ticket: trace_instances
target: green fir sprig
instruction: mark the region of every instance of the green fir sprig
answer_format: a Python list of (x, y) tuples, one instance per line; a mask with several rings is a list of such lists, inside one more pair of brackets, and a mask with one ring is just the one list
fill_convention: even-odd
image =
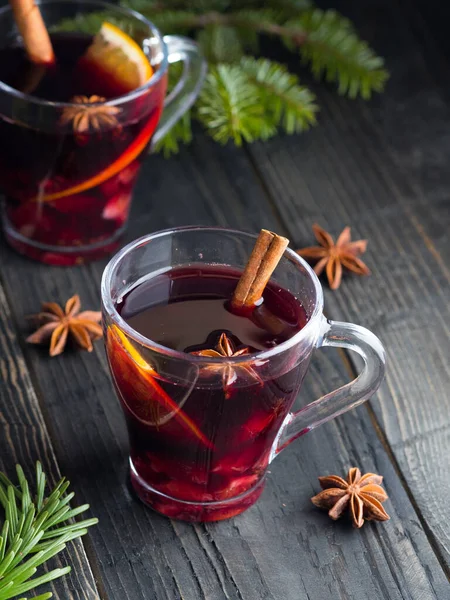
[(199, 98), (187, 117), (168, 133), (158, 146), (167, 155), (177, 151), (180, 144), (190, 142), (192, 135), (191, 125), (194, 120), (200, 121), (206, 131), (217, 141), (223, 144), (231, 140), (236, 144), (268, 139), (281, 130), (289, 134), (302, 132), (316, 123), (317, 104), (314, 94), (279, 62), (260, 57), (260, 40), (263, 35), (278, 38), (310, 68), (314, 77), (336, 84), (338, 92), (351, 98), (361, 97), (368, 100), (372, 93), (382, 91), (388, 76), (381, 58), (363, 41), (359, 38), (350, 21), (333, 10), (319, 10), (308, 0), (266, 0), (264, 8), (255, 0), (165, 0), (123, 0), (123, 4), (142, 13), (155, 23), (164, 33), (178, 33), (190, 35), (197, 40), (210, 65), (206, 81)]
[[(98, 523), (98, 519), (92, 518), (76, 522), (72, 519), (89, 509), (88, 504), (72, 509), (69, 505), (75, 493), (66, 494), (70, 483), (63, 478), (56, 486), (49, 496), (45, 497), (46, 477), (39, 462), (36, 466), (36, 489), (33, 497), (30, 492), (30, 487), (20, 466), (16, 467), (18, 482), (17, 487), (0, 471), (0, 506), (4, 512), (3, 518), (0, 510), (0, 600), (7, 600), (17, 597), (67, 574), (71, 571), (70, 566), (55, 569), (34, 577), (40, 567), (63, 550), (68, 542), (86, 534), (89, 527)], [(52, 597), (52, 593), (48, 592), (35, 597), (34, 600), (47, 600)], [(24, 596), (19, 600), (28, 600)]]
[[(192, 123), (197, 120), (212, 138), (223, 144), (231, 140), (236, 144), (268, 139), (281, 131), (291, 134), (306, 130), (317, 122), (316, 116), (319, 109), (314, 93), (281, 63), (261, 55), (260, 40), (265, 37), (277, 38), (299, 59), (299, 63), (309, 67), (315, 79), (327, 81), (337, 86), (338, 93), (353, 98), (369, 99), (373, 92), (382, 92), (388, 76), (383, 61), (358, 35), (350, 21), (333, 10), (322, 10), (314, 6), (312, 0), (265, 0), (263, 9), (259, 0), (147, 0), (122, 0), (122, 5), (134, 9), (150, 19), (164, 33), (189, 35), (198, 42), (209, 64), (209, 71), (201, 94), (187, 115), (158, 143), (157, 148), (167, 156), (177, 152), (181, 145), (192, 141)], [(105, 17), (100, 13), (64, 22), (62, 26), (69, 29), (81, 29), (80, 19), (86, 19), (85, 30), (95, 34)], [(169, 89), (176, 83), (180, 70), (175, 63), (169, 70)], [(131, 34), (131, 22), (116, 20), (116, 24)]]

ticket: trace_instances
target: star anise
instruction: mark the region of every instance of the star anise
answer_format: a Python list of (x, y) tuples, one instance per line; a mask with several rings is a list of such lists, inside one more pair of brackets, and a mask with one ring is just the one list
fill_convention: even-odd
[[(248, 375), (262, 385), (262, 380), (256, 371), (249, 365), (244, 364), (234, 365), (227, 363), (223, 364), (210, 364), (205, 367), (210, 373), (220, 373), (222, 378), (223, 387), (228, 397), (230, 388), (239, 376), (243, 376)], [(246, 347), (236, 350), (233, 341), (228, 337), (226, 333), (222, 333), (216, 346), (215, 349), (207, 349), (191, 352), (191, 354), (199, 356), (217, 358), (228, 357), (233, 358), (250, 354), (250, 349)]]
[(386, 521), (390, 518), (381, 504), (389, 497), (381, 486), (383, 477), (373, 473), (368, 473), (362, 476), (359, 468), (353, 467), (348, 471), (347, 480), (335, 475), (318, 478), (323, 491), (310, 499), (317, 507), (329, 510), (328, 515), (336, 521), (348, 507), (354, 527), (361, 528), (365, 520)]
[(27, 343), (42, 344), (50, 341), (49, 355), (53, 357), (63, 352), (69, 335), (78, 347), (89, 352), (93, 350), (92, 341), (102, 337), (101, 316), (101, 311), (84, 311), (80, 313), (81, 302), (78, 295), (74, 295), (66, 302), (64, 311), (58, 303), (48, 302), (42, 304), (41, 312), (30, 317), (40, 326), (35, 332), (26, 339)]
[(69, 106), (64, 109), (60, 119), (61, 125), (66, 125), (71, 123), (74, 131), (79, 134), (85, 133), (91, 129), (98, 131), (103, 127), (112, 128), (118, 126), (118, 121), (116, 115), (122, 110), (117, 107), (98, 103), (105, 102), (106, 98), (95, 95), (89, 97), (80, 95), (72, 97), (71, 102), (78, 106)]
[(366, 251), (367, 245), (367, 240), (351, 241), (351, 231), (350, 227), (345, 227), (335, 243), (331, 235), (318, 225), (314, 223), (313, 230), (316, 238), (320, 245), (304, 248), (297, 251), (300, 256), (309, 259), (317, 260), (314, 270), (318, 276), (322, 273), (325, 267), (328, 281), (331, 289), (335, 290), (340, 286), (343, 268), (359, 275), (370, 275), (370, 270), (358, 256)]

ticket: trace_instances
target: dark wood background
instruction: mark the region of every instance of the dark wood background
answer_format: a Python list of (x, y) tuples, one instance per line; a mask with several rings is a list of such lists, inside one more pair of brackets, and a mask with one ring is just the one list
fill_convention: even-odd
[[(450, 508), (449, 287), (448, 256), (450, 173), (450, 50), (448, 2), (432, 0), (335, 0), (329, 3), (354, 20), (361, 34), (385, 57), (391, 76), (386, 92), (367, 103), (339, 98), (331, 86), (314, 84), (321, 107), (318, 127), (301, 136), (283, 137), (241, 148), (219, 147), (198, 130), (194, 143), (168, 162), (157, 156), (148, 157), (136, 191), (128, 240), (160, 228), (191, 223), (223, 225), (254, 231), (265, 226), (288, 236), (296, 248), (312, 243), (311, 224), (317, 222), (336, 235), (349, 223), (356, 237), (370, 240), (366, 260), (373, 272), (370, 278), (347, 277), (336, 293), (325, 287), (326, 312), (331, 318), (358, 322), (373, 330), (385, 344), (389, 360), (386, 381), (372, 401), (309, 434), (288, 448), (273, 464), (265, 492), (257, 505), (238, 518), (217, 524), (193, 525), (169, 520), (152, 513), (132, 497), (127, 484), (127, 440), (122, 416), (111, 383), (101, 342), (92, 354), (72, 352), (51, 361), (42, 350), (25, 346), (25, 314), (36, 312), (42, 299), (61, 301), (78, 291), (86, 308), (99, 306), (99, 283), (106, 261), (67, 270), (31, 263), (0, 244), (0, 469), (10, 472), (18, 461), (31, 473), (35, 459), (40, 459), (55, 480), (61, 471), (71, 479), (79, 503), (88, 502), (101, 524), (61, 557), (61, 564), (72, 563), (73, 574), (53, 586), (57, 599), (148, 600), (323, 600), (330, 597), (345, 600), (450, 599)], [(319, 490), (317, 476), (328, 473), (344, 473), (352, 465), (383, 474), (390, 498), (385, 505), (392, 519), (385, 524), (369, 524), (357, 532), (345, 521), (335, 523), (311, 504), (310, 497)], [(354, 376), (353, 356), (324, 349), (316, 354), (305, 384), (303, 401), (314, 399)]]

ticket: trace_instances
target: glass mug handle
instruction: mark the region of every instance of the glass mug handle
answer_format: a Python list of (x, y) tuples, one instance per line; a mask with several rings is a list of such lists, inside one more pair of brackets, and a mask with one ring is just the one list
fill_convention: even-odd
[(167, 35), (163, 38), (168, 50), (168, 60), (169, 64), (175, 63), (181, 61), (185, 64), (182, 75), (174, 88), (166, 97), (164, 103), (164, 109), (157, 128), (152, 140), (151, 149), (161, 140), (179, 119), (192, 105), (195, 101), (199, 93), (207, 71), (207, 64), (202, 55), (197, 44), (188, 38), (181, 36), (171, 35)]
[(359, 405), (371, 397), (380, 385), (385, 373), (385, 352), (380, 340), (370, 331), (360, 326), (349, 323), (328, 321), (323, 317), (322, 329), (316, 348), (328, 346), (343, 348), (355, 351), (363, 358), (364, 366), (358, 377), (349, 383), (311, 403), (294, 413), (288, 414), (273, 445), (270, 461), (276, 456), (288, 445), (303, 434)]

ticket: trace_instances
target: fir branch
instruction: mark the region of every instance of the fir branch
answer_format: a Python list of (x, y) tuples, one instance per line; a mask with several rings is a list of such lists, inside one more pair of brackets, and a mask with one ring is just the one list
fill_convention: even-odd
[(269, 120), (265, 119), (263, 107), (258, 101), (258, 87), (250, 82), (245, 72), (237, 65), (226, 65), (222, 64), (212, 68), (208, 74), (197, 105), (198, 118), (216, 141), (224, 144), (231, 138), (237, 146), (241, 146), (243, 141), (251, 142), (259, 138), (266, 139), (274, 134), (274, 125)]
[(197, 104), (197, 116), (211, 136), (217, 141), (224, 143), (231, 139), (239, 146), (244, 141), (250, 142), (259, 139), (265, 140), (275, 135), (278, 127), (282, 127), (289, 134), (303, 131), (315, 123), (318, 108), (314, 101), (316, 97), (305, 87), (299, 85), (297, 77), (289, 73), (284, 65), (265, 59), (255, 59), (251, 57), (245, 57), (236, 65), (219, 65), (211, 70)]
[(305, 41), (305, 33), (301, 27), (296, 24), (283, 25), (277, 21), (283, 21), (283, 14), (275, 10), (261, 9), (259, 10), (241, 10), (229, 13), (221, 13), (214, 11), (198, 14), (188, 11), (169, 11), (158, 14), (148, 15), (163, 32), (169, 31), (179, 33), (213, 26), (232, 27), (248, 29), (260, 34), (274, 35), (288, 39), (299, 45)]
[(265, 29), (279, 28), (278, 23), (283, 22), (283, 15), (278, 11), (270, 9), (260, 9), (258, 10), (241, 10), (233, 13), (221, 14), (214, 12), (196, 16), (195, 20), (191, 20), (191, 27), (195, 21), (195, 28), (200, 29), (196, 37), (208, 61), (213, 64), (222, 63), (237, 63), (246, 51), (258, 52), (259, 46), (259, 34)]
[[(327, 81), (338, 82), (338, 92), (353, 98), (360, 94), (365, 99), (369, 98), (373, 91), (382, 91), (388, 75), (383, 66), (383, 62), (364, 41), (359, 39), (348, 20), (332, 10), (324, 11), (317, 9), (301, 12), (299, 18), (285, 21), (283, 12), (269, 9), (252, 10), (248, 9), (227, 13), (212, 11), (202, 14), (197, 14), (186, 11), (173, 13), (163, 13), (157, 17), (157, 24), (165, 31), (174, 30), (187, 32), (194, 29), (205, 29), (198, 37), (205, 49), (206, 56), (213, 62), (234, 62), (242, 56), (243, 49), (239, 37), (239, 31), (270, 35), (282, 38), (290, 49), (299, 48), (304, 63), (310, 63), (314, 76), (319, 79), (325, 74)], [(229, 53), (226, 53), (227, 39), (229, 43)], [(220, 52), (216, 51), (220, 43)]]
[(162, 152), (162, 153), (166, 159), (173, 155), (179, 153), (181, 145), (187, 145), (192, 141), (193, 137), (190, 111), (187, 111), (180, 119), (159, 142), (154, 145), (153, 149), (157, 152)]
[[(0, 502), (3, 507), (5, 516), (0, 532), (0, 600), (8, 600), (70, 573), (71, 567), (58, 568), (34, 578), (39, 567), (65, 549), (67, 542), (86, 534), (89, 527), (97, 523), (98, 519), (89, 519), (79, 522), (73, 522), (71, 518), (84, 512), (90, 507), (87, 505), (71, 510), (69, 504), (74, 494), (65, 495), (70, 483), (62, 479), (48, 497), (44, 499), (46, 479), (39, 461), (36, 466), (36, 494), (33, 499), (30, 493), (29, 485), (20, 466), (16, 467), (19, 485), (15, 486), (4, 474), (0, 472)], [(33, 600), (48, 600), (53, 595), (49, 592), (38, 596)]]
[(200, 29), (199, 39), (209, 60), (215, 63), (224, 62), (234, 63), (240, 58), (245, 48), (242, 41), (245, 32), (255, 35), (265, 34), (282, 38), (291, 50), (298, 47), (304, 63), (309, 63), (315, 77), (320, 79), (324, 74), (328, 82), (338, 82), (338, 92), (353, 98), (360, 94), (363, 98), (369, 98), (373, 91), (382, 91), (388, 75), (383, 66), (383, 62), (366, 43), (358, 38), (350, 21), (332, 10), (324, 11), (317, 9), (305, 10), (304, 5), (295, 19), (286, 19), (286, 10), (266, 8), (262, 9), (247, 8), (220, 13), (216, 10), (200, 13), (189, 11), (162, 12), (154, 17), (158, 25), (165, 31), (178, 31), (187, 32)]
[(284, 65), (265, 59), (255, 59), (251, 57), (245, 57), (240, 64), (250, 81), (260, 89), (260, 101), (265, 106), (266, 114), (270, 113), (275, 125), (281, 125), (288, 134), (299, 133), (316, 123), (316, 117), (317, 107), (314, 94), (307, 88), (298, 84), (298, 78), (289, 72)]
[(75, 17), (65, 18), (52, 25), (49, 29), (51, 33), (56, 32), (82, 32), (87, 34), (94, 35), (98, 33), (102, 25), (106, 21), (117, 26), (129, 35), (134, 36), (136, 33), (136, 21), (125, 17), (118, 18), (114, 16), (108, 11), (97, 11), (89, 13), (78, 13)]
[(221, 63), (235, 63), (244, 55), (244, 48), (240, 38), (239, 31), (234, 27), (218, 25), (210, 25), (199, 32), (197, 36), (197, 40), (205, 57), (209, 62), (214, 64)]
[[(161, 10), (184, 10), (187, 5), (192, 12), (203, 13), (210, 10), (225, 11), (231, 7), (231, 0), (189, 0), (189, 3), (184, 0), (160, 0), (158, 3)], [(142, 2), (146, 2), (146, 0), (139, 0)]]
[(298, 83), (298, 79), (283, 66), (273, 61), (245, 56), (249, 52), (256, 54), (259, 49), (259, 39), (264, 36), (271, 36), (282, 40), (292, 51), (299, 52), (304, 64), (309, 64), (314, 76), (337, 84), (339, 93), (353, 98), (359, 95), (365, 98), (382, 90), (388, 76), (381, 59), (356, 33), (350, 21), (332, 10), (325, 11), (315, 8), (311, 0), (266, 0), (263, 8), (258, 0), (193, 0), (188, 3), (184, 0), (123, 0), (124, 4), (144, 14), (165, 33), (184, 33), (196, 38), (211, 66), (205, 86), (190, 115), (177, 124), (157, 146), (167, 156), (178, 151), (180, 144), (187, 143), (192, 139), (191, 116), (199, 120), (214, 139), (223, 144), (232, 139), (238, 145), (258, 139), (269, 139), (280, 127), (288, 133), (300, 132), (315, 124), (317, 108), (312, 92)]
[(383, 88), (388, 76), (387, 72), (383, 67), (383, 60), (375, 54), (366, 43), (358, 38), (350, 21), (332, 10), (326, 11), (315, 9), (303, 13), (296, 23), (305, 33), (305, 38), (300, 47), (300, 52), (304, 63), (309, 63), (315, 78), (320, 79), (324, 73), (327, 81), (338, 82), (338, 90), (340, 94), (346, 94), (353, 99), (360, 94), (363, 98), (368, 99), (373, 91), (380, 92)]
[(195, 24), (198, 17), (195, 12), (184, 10), (170, 10), (158, 12), (152, 12), (144, 9), (143, 14), (149, 18), (163, 33), (169, 33), (186, 34), (197, 27)]
[[(284, 12), (292, 15), (293, 16), (298, 16), (299, 12), (309, 9), (313, 6), (312, 0), (265, 0), (264, 5), (267, 8), (275, 9), (278, 11), (282, 10)], [(242, 9), (243, 7), (247, 9), (261, 9), (261, 0), (231, 0), (230, 4), (233, 9)]]
[(246, 27), (255, 31), (260, 34), (264, 34), (284, 38), (290, 39), (294, 44), (299, 45), (303, 43), (305, 39), (305, 31), (295, 23), (291, 24), (286, 18), (286, 14), (282, 11), (274, 9), (265, 9), (255, 10), (243, 9), (229, 15), (230, 23), (237, 27)]
[(139, 13), (143, 14), (147, 11), (152, 11), (156, 12), (170, 9), (169, 3), (163, 0), (121, 0), (120, 4), (124, 7), (129, 8)]

